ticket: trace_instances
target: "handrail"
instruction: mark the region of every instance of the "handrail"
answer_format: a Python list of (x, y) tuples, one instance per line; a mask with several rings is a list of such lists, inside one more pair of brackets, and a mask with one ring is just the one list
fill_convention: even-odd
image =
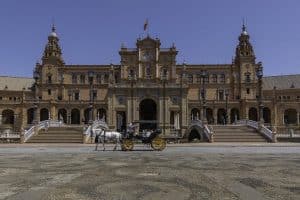
[(46, 129), (50, 127), (57, 127), (66, 126), (63, 122), (62, 120), (43, 120), (45, 121), (41, 121), (37, 124), (32, 126), (27, 130), (25, 130), (23, 134), (24, 136), (24, 142), (28, 141), (33, 135), (42, 129)]
[(265, 137), (269, 139), (270, 141), (275, 142), (277, 141), (276, 137), (276, 133), (268, 128), (263, 124), (259, 124), (258, 122), (252, 120), (242, 119), (244, 120), (239, 120), (235, 123), (237, 124), (244, 125), (251, 127), (255, 129), (261, 134)]
[(214, 141), (213, 140), (213, 131), (205, 124), (200, 120), (198, 119), (194, 119), (196, 120), (192, 120), (190, 124), (190, 126), (198, 125), (199, 127), (203, 129), (204, 134), (205, 134), (209, 141), (210, 142)]

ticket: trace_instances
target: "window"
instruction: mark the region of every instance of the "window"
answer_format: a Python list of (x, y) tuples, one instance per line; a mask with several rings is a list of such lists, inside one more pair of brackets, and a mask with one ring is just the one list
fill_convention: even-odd
[(146, 78), (151, 78), (151, 70), (150, 65), (147, 65), (146, 68)]
[(246, 90), (248, 95), (249, 93), (250, 95), (250, 89), (248, 87)]
[(213, 83), (217, 83), (217, 76), (218, 75), (214, 74), (212, 76), (212, 81)]
[(96, 76), (96, 80), (97, 84), (101, 84), (101, 74), (97, 74)]
[(251, 82), (251, 78), (250, 75), (252, 75), (248, 72), (246, 73), (245, 74), (245, 81), (246, 83), (250, 83)]
[(14, 97), (14, 101), (18, 100), (16, 99), (18, 98)]
[(51, 89), (48, 89), (48, 95), (51, 95)]
[(48, 75), (48, 83), (51, 84), (52, 82), (52, 75)]
[(96, 99), (97, 99), (97, 91), (95, 89), (93, 92), (93, 100)]
[(202, 75), (198, 74), (196, 76), (196, 82), (199, 83), (201, 82), (201, 76)]
[(85, 75), (81, 74), (83, 75), (80, 75), (80, 82), (81, 84), (85, 84)]
[(207, 84), (209, 83), (209, 75), (206, 75), (204, 78), (204, 83)]
[(3, 100), (3, 97), (0, 97), (0, 100)]
[(72, 76), (72, 82), (73, 84), (77, 84), (77, 76), (78, 75), (74, 74)]
[(188, 76), (188, 81), (189, 83), (193, 83), (193, 76), (194, 75), (190, 74)]
[(225, 74), (221, 74), (220, 77), (220, 83), (225, 83)]
[(224, 90), (219, 90), (219, 100), (223, 101), (224, 99)]
[(75, 92), (74, 95), (74, 100), (79, 100), (79, 92)]
[(290, 100), (290, 96), (287, 96), (287, 99)]
[(104, 76), (104, 83), (108, 83), (109, 77), (110, 76), (106, 73)]

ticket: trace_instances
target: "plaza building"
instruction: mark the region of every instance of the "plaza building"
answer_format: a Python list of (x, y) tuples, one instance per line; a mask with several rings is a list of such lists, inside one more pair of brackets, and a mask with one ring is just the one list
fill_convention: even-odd
[(297, 132), (299, 128), (300, 98), (300, 75), (292, 75), (263, 77), (263, 63), (256, 61), (255, 53), (245, 26), (243, 25), (237, 44), (234, 57), (231, 63), (217, 64), (200, 64), (176, 63), (176, 57), (178, 52), (176, 46), (162, 47), (159, 39), (148, 36), (136, 39), (136, 46), (132, 48), (122, 45), (119, 50), (120, 64), (86, 65), (70, 65), (65, 63), (59, 41), (54, 25), (50, 34), (40, 62), (36, 63), (32, 78), (12, 77), (0, 77), (0, 131), (10, 130), (11, 132), (18, 133), (41, 121), (52, 119), (60, 120), (71, 126), (82, 126), (97, 119), (102, 119), (106, 121), (110, 129), (120, 131), (125, 130), (130, 122), (140, 122), (140, 130), (160, 128), (163, 135), (171, 135), (175, 132), (187, 138), (198, 137), (190, 127), (191, 121), (200, 120), (205, 124), (214, 125), (233, 124), (242, 119), (262, 122), (272, 130), (276, 130), (277, 134), (288, 134), (287, 130), (291, 128)]

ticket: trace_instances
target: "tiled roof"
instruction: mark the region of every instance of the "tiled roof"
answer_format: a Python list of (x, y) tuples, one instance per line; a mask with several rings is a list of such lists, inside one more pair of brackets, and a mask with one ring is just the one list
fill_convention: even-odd
[(0, 76), (0, 92), (1, 90), (18, 91), (22, 91), (24, 87), (25, 89), (25, 91), (29, 91), (32, 86), (33, 82), (34, 84), (34, 79), (32, 78), (16, 77)]
[(271, 90), (275, 87), (278, 89), (287, 89), (296, 88), (300, 88), (300, 74), (296, 74), (298, 75), (283, 75), (275, 76), (263, 77), (263, 90)]

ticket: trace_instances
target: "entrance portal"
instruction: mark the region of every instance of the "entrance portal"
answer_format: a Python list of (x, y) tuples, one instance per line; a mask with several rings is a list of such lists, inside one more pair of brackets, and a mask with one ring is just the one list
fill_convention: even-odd
[(139, 119), (141, 120), (140, 127), (140, 131), (147, 129), (156, 129), (157, 127), (157, 107), (155, 101), (151, 99), (144, 99), (140, 104), (140, 108)]

